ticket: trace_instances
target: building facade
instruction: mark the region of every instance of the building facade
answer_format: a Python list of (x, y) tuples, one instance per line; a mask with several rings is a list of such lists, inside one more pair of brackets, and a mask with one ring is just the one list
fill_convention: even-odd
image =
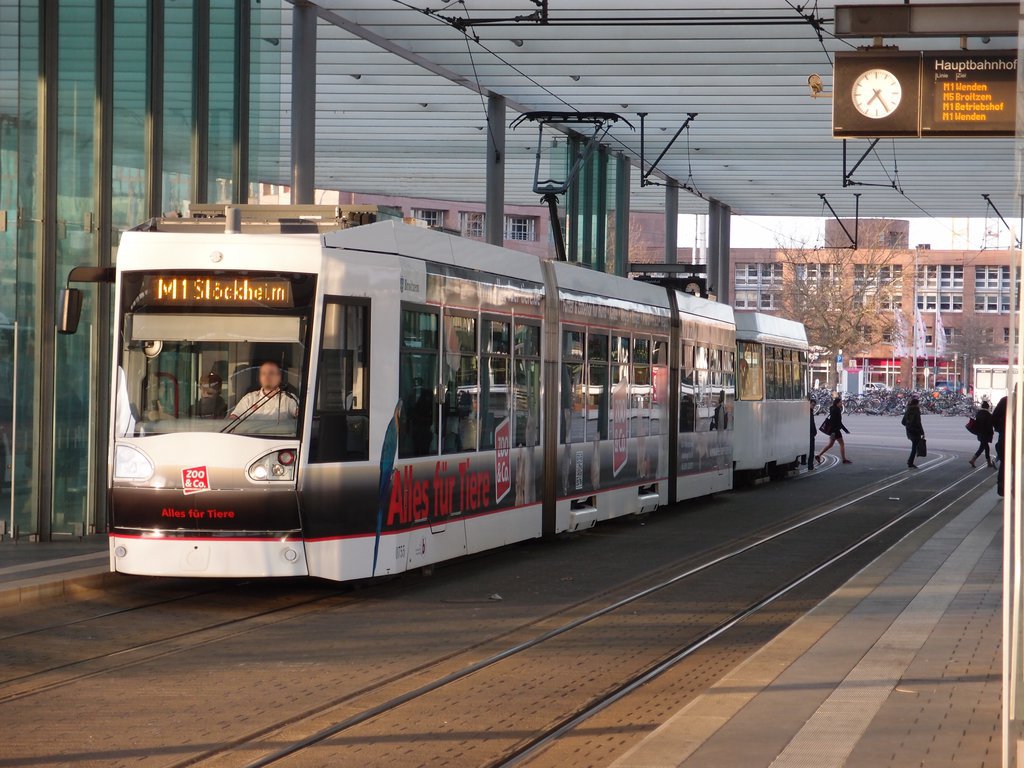
[[(842, 364), (836, 365), (837, 352), (811, 334), (810, 343), (817, 347), (812, 376), (822, 386), (834, 386), (833, 369), (860, 372), (863, 384), (909, 387), (942, 386), (964, 388), (972, 386), (972, 366), (976, 363), (1006, 363), (1013, 313), (1010, 306), (1016, 301), (1010, 280), (1013, 253), (1008, 250), (934, 250), (927, 243), (910, 247), (907, 241), (908, 221), (859, 222), (860, 248), (852, 250), (846, 233), (836, 221), (827, 229), (824, 249), (731, 249), (733, 300), (735, 309), (792, 315), (799, 309), (793, 294), (812, 277), (823, 281), (852, 304), (870, 299), (881, 319), (877, 334), (866, 329), (861, 342), (842, 351)], [(1019, 298), (1020, 278), (1018, 269), (1015, 291)], [(844, 222), (849, 232), (853, 233), (853, 222)]]

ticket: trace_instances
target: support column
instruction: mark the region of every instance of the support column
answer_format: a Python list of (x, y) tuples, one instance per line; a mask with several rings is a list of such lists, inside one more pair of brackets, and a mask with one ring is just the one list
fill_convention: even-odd
[(731, 260), (731, 207), (720, 203), (721, 209), (719, 220), (720, 231), (719, 236), (719, 244), (720, 252), (718, 264), (719, 276), (718, 302), (731, 305), (732, 297)]
[(486, 171), (486, 201), (485, 216), (486, 238), (488, 243), (499, 246), (503, 245), (504, 239), (505, 145), (505, 129), (506, 101), (503, 96), (491, 93), (488, 97), (487, 108), (487, 148)]
[(292, 203), (297, 204), (312, 204), (314, 200), (315, 174), (315, 134), (317, 17), (315, 8), (307, 2), (296, 2), (293, 9), (291, 133), (292, 188)]
[(619, 154), (616, 158), (615, 221), (615, 274), (625, 277), (628, 271), (629, 255), (630, 198), (631, 166), (627, 158)]
[(720, 219), (722, 215), (722, 206), (717, 200), (711, 199), (708, 204), (707, 243), (707, 283), (708, 291), (716, 296), (720, 295), (719, 276), (719, 270), (721, 247), (720, 237), (721, 233)]
[(33, 419), (32, 467), (36, 529), (40, 541), (51, 540), (52, 522), (55, 397), (54, 392), (57, 247), (58, 60), (58, 1), (40, 2), (39, 15), (38, 147), (37, 186), (41, 207), (40, 215), (41, 223), (40, 240), (35, 267), (36, 292), (34, 369), (36, 392)]
[(147, 110), (145, 125), (145, 208), (149, 217), (158, 217), (162, 212), (162, 174), (163, 144), (162, 140), (163, 122), (164, 48), (164, 20), (162, 0), (149, 0), (147, 10), (147, 46), (148, 52), (146, 81), (148, 85)]
[(678, 212), (679, 190), (670, 180), (665, 188), (665, 229), (664, 262), (668, 264), (676, 264), (678, 256)]
[(731, 211), (730, 207), (713, 199), (709, 201), (708, 216), (708, 233), (707, 270), (709, 290), (715, 293), (717, 302), (731, 304), (730, 268), (730, 221)]
[(208, 202), (208, 165), (210, 49), (210, 0), (195, 0), (193, 8), (193, 74), (192, 144), (191, 149), (192, 159), (191, 200), (201, 204)]

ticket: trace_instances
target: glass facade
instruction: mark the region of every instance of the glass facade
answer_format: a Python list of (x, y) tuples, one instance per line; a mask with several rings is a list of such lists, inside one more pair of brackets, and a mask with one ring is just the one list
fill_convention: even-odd
[[(44, 539), (106, 530), (105, 482), (113, 293), (106, 285), (83, 285), (85, 302), (77, 335), (57, 335), (54, 321), (60, 291), (72, 267), (115, 265), (121, 234), (149, 218), (200, 203), (249, 202), (260, 183), (281, 184), (290, 180), (290, 31), (294, 4), (281, 0), (0, 0), (0, 532)], [(563, 202), (569, 258), (600, 270), (626, 274), (629, 178), (624, 159), (601, 148), (589, 158)], [(542, 234), (535, 219), (512, 216), (507, 223), (513, 237), (531, 240)], [(567, 161), (580, 147), (563, 142), (554, 154), (557, 165)], [(494, 376), (503, 363), (496, 357), (489, 362)]]
[[(255, 114), (268, 135), (267, 123), (280, 119), (282, 3), (237, 0), (56, 0), (52, 3), (0, 0), (0, 530), (46, 539), (105, 530), (104, 478), (112, 296), (107, 286), (87, 286), (78, 334), (56, 335), (53, 315), (60, 290), (72, 266), (115, 264), (120, 233), (161, 212), (184, 209), (191, 202), (237, 202), (249, 175), (248, 127)], [(279, 130), (277, 137), (255, 143), (263, 154), (284, 163)], [(263, 87), (262, 100), (248, 100), (248, 93)], [(267, 117), (270, 102), (275, 103), (275, 118)]]

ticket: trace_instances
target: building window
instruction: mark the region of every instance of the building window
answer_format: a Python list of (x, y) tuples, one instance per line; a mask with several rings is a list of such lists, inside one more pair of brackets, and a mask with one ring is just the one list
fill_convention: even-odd
[(486, 235), (485, 220), (485, 214), (480, 212), (464, 212), (460, 212), (460, 229), (462, 236), (469, 238), (484, 239)]
[(536, 219), (533, 217), (511, 216), (506, 216), (504, 236), (505, 240), (530, 241), (536, 241)]
[(1003, 327), (1003, 343), (1009, 343), (1010, 339), (1010, 327)]
[(737, 263), (735, 272), (734, 307), (742, 309), (760, 309), (773, 310), (780, 308), (780, 294), (778, 290), (782, 286), (783, 276), (783, 265), (779, 263)]
[(797, 280), (802, 280), (822, 282), (829, 282), (837, 278), (840, 273), (840, 269), (839, 265), (824, 263), (803, 263), (795, 265), (795, 272)]
[(919, 293), (917, 296), (917, 308), (920, 310), (929, 310), (934, 311), (938, 304), (938, 296), (934, 293)]
[(1010, 309), (1010, 270), (1008, 266), (975, 266), (975, 312), (991, 312), (1008, 313)]
[(412, 218), (425, 222), (430, 228), (443, 228), (444, 225), (445, 211), (436, 209), (412, 209)]

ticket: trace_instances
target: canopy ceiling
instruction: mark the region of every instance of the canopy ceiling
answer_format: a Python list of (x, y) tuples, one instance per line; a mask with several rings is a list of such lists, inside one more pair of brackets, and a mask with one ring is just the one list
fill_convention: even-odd
[[(820, 215), (823, 192), (841, 216), (853, 214), (853, 192), (861, 192), (861, 216), (985, 216), (984, 192), (1008, 215), (1017, 209), (1013, 139), (883, 139), (852, 178), (885, 186), (843, 187), (842, 142), (831, 138), (831, 99), (811, 97), (807, 77), (816, 72), (831, 93), (833, 53), (870, 41), (845, 42), (832, 37), (834, 2), (800, 3), (783, 0), (729, 0), (720, 4), (693, 0), (549, 0), (550, 20), (575, 19), (571, 25), (526, 22), (470, 26), (467, 35), (440, 18), (513, 18), (538, 10), (532, 0), (409, 0), (318, 0), (316, 183), (317, 187), (480, 202), (484, 199), (485, 106), (477, 89), (508, 98), (507, 124), (523, 110), (594, 110), (620, 113), (638, 129), (615, 125), (605, 144), (639, 164), (641, 138), (637, 113), (646, 112), (647, 162), (658, 155), (691, 111), (698, 115), (657, 167), (665, 175), (748, 215)], [(537, 203), (531, 187), (536, 129), (524, 127), (507, 131), (506, 203)], [(290, 7), (286, 3), (280, 20), (281, 104), (289, 105)], [(655, 186), (640, 190), (638, 168), (633, 167), (633, 209), (661, 210), (664, 190)], [(885, 40), (906, 50), (959, 48), (959, 39)], [(971, 50), (1015, 49), (1016, 37), (968, 40)], [(708, 201), (684, 190), (680, 194), (680, 212), (705, 213)], [(262, 131), (279, 131), (289, 118), (266, 114), (255, 122)], [(849, 141), (849, 165), (859, 159), (869, 142)], [(798, 10), (822, 20), (822, 38)]]

